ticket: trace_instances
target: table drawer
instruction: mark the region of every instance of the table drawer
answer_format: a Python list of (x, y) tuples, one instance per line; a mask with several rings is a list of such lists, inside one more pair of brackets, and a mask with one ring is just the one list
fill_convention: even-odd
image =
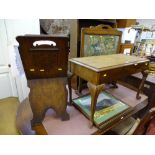
[(128, 66), (124, 66), (119, 68), (116, 68), (104, 71), (100, 73), (100, 80), (101, 84), (103, 82), (110, 82), (121, 79), (123, 77), (125, 77), (129, 75), (143, 71), (148, 69), (148, 64), (150, 63), (141, 63), (137, 64), (133, 64)]

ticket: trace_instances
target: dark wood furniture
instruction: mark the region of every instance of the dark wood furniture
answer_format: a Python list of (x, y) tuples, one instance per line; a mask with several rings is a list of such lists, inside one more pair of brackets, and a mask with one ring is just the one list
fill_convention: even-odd
[(147, 130), (149, 126), (149, 125), (154, 118), (155, 120), (155, 108), (151, 108), (145, 115), (141, 120), (140, 123), (136, 129), (133, 134), (136, 135), (140, 135), (147, 134)]
[(58, 36), (38, 35), (27, 35), (23, 36), (19, 36), (18, 35), (17, 40), (19, 43), (19, 50), (22, 61), (26, 75), (26, 76), (28, 80), (35, 79), (48, 78), (63, 77), (67, 77), (67, 66), (69, 50), (69, 38), (66, 36)]
[(133, 25), (136, 25), (136, 19), (118, 19), (116, 20), (117, 24), (117, 28), (121, 28), (130, 27)]
[(31, 122), (32, 126), (33, 127), (41, 123), (44, 117), (45, 113), (49, 108), (53, 108), (56, 112), (61, 118), (63, 120), (68, 120), (70, 115), (66, 112), (67, 102), (67, 92), (66, 85), (68, 82), (67, 68), (68, 64), (69, 44), (69, 38), (66, 36), (58, 36), (38, 35), (27, 35), (23, 36), (19, 36), (16, 38), (19, 43), (19, 50), (23, 65), (26, 75), (30, 89), (29, 99), (33, 114), (33, 118)]
[(148, 101), (147, 100), (147, 96), (141, 94), (141, 99), (139, 100), (138, 101), (135, 97), (137, 92), (130, 89), (121, 85), (119, 85), (118, 89), (114, 89), (114, 88), (107, 90), (106, 91), (117, 98), (122, 100), (131, 107), (132, 107), (132, 111), (127, 111), (124, 113), (118, 116), (111, 119), (107, 122), (100, 128), (93, 126), (93, 128), (89, 128), (89, 119), (88, 119), (78, 110), (73, 106), (69, 106), (68, 105), (67, 110), (70, 116), (70, 120), (62, 122), (55, 114), (55, 112), (51, 109), (46, 112), (45, 118), (42, 123), (34, 127), (32, 131), (31, 127), (31, 123), (30, 123), (33, 116), (33, 115), (29, 101), (28, 97), (20, 104), (18, 110), (16, 119), (17, 121), (17, 127), (21, 134), (28, 135), (32, 135), (36, 134), (43, 135), (49, 134), (47, 135), (82, 135), (99, 134), (97, 135), (105, 134), (112, 128), (128, 118), (132, 115), (136, 113), (140, 110), (147, 106)]
[[(88, 28), (82, 28), (81, 31), (81, 42), (80, 57), (93, 56), (102, 55), (115, 54), (120, 53), (120, 44), (121, 40), (122, 32), (117, 30), (116, 28), (113, 28), (108, 25), (104, 25), (103, 24), (96, 26), (92, 26)], [(79, 79), (78, 92), (81, 93), (83, 86), (83, 81), (80, 77)]]
[(126, 120), (123, 121), (113, 128), (112, 127), (112, 131), (116, 134), (123, 135), (123, 134), (132, 135), (140, 135), (151, 134), (155, 134), (155, 130), (154, 125), (150, 124), (155, 122), (155, 108), (151, 108), (144, 116), (144, 117), (140, 119), (141, 118), (136, 118), (136, 119), (132, 117), (130, 117)]
[(134, 73), (142, 72), (143, 76), (143, 79), (139, 87), (136, 97), (138, 99), (140, 99), (139, 93), (143, 86), (145, 80), (147, 76), (147, 72), (144, 71), (148, 70), (149, 63), (149, 60), (145, 58), (142, 58), (120, 54), (115, 54), (111, 55), (106, 55), (96, 56), (77, 58), (73, 58), (69, 60), (71, 63), (72, 69), (72, 73), (82, 78), (87, 81), (88, 81), (88, 86), (91, 96), (91, 116), (90, 120), (93, 125), (94, 115), (95, 109), (98, 96), (100, 92), (104, 90), (104, 84), (102, 83), (112, 83), (112, 82), (120, 79), (123, 77), (125, 77)]
[[(145, 83), (144, 84), (144, 88), (142, 90), (143, 93), (148, 96), (148, 103), (147, 107), (142, 110), (137, 114), (140, 118), (144, 116), (144, 114), (148, 112), (149, 109), (155, 106), (155, 76), (153, 75), (151, 75), (149, 74), (146, 79)], [(142, 75), (139, 73), (135, 74), (134, 74), (124, 78), (121, 80), (121, 84), (125, 85), (126, 86), (135, 90), (137, 90), (138, 87), (142, 79)]]

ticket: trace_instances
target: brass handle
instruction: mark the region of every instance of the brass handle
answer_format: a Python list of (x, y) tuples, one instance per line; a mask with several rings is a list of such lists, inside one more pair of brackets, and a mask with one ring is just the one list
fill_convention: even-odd
[(58, 71), (62, 71), (62, 68), (58, 68)]

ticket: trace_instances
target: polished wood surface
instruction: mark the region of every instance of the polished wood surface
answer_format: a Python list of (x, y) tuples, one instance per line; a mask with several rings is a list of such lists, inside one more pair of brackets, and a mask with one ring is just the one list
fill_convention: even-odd
[(129, 56), (121, 54), (114, 54), (114, 55), (94, 56), (90, 57), (74, 58), (70, 59), (69, 61), (71, 62), (72, 72), (85, 80), (92, 83), (97, 85), (98, 84), (116, 81), (121, 78), (136, 73), (143, 71), (148, 69), (149, 61), (148, 59), (135, 57), (136, 56)]
[(146, 63), (146, 65), (147, 67), (149, 63), (149, 60), (145, 58), (142, 58), (134, 56), (130, 56), (122, 54), (114, 54), (110, 55), (106, 55), (94, 56), (89, 57), (75, 58), (70, 59), (70, 62), (78, 64), (81, 66), (85, 66), (87, 68), (95, 71), (98, 72), (106, 70), (113, 69), (118, 67), (127, 66), (134, 64), (135, 66), (141, 63)]
[(42, 79), (30, 80), (28, 81), (28, 85), (30, 88), (29, 100), (30, 100), (32, 110), (33, 114), (33, 118), (31, 122), (33, 126), (39, 123), (41, 123), (47, 110), (47, 109), (51, 108), (55, 110), (56, 113), (60, 116), (62, 120), (68, 120), (69, 118), (69, 116), (66, 111), (67, 104), (67, 100), (68, 94), (66, 86), (67, 82), (67, 78), (53, 78), (49, 79)]
[[(95, 95), (95, 99), (96, 98), (98, 97), (97, 92), (98, 89), (96, 89), (97, 86), (102, 84), (105, 83), (111, 83), (129, 75), (140, 72), (143, 72), (148, 69), (149, 64), (149, 60), (145, 58), (142, 58), (120, 54), (115, 54), (111, 55), (95, 56), (90, 57), (74, 58), (70, 59), (73, 74), (74, 74), (82, 78), (87, 81), (93, 85), (96, 85), (96, 87), (90, 87), (92, 88), (89, 87), (90, 92), (95, 92), (93, 93), (95, 94), (91, 94), (93, 107), (91, 111), (91, 121), (93, 124), (93, 119), (94, 115), (96, 102), (93, 96)], [(139, 90), (137, 95), (137, 99), (140, 99), (139, 93), (140, 89)], [(143, 81), (141, 85), (140, 88), (144, 87), (143, 86), (144, 82)], [(144, 77), (144, 81), (146, 77)]]
[(69, 43), (69, 39), (67, 36), (41, 35), (27, 35), (23, 36), (17, 36), (16, 38), (19, 43), (19, 51), (28, 82), (28, 85), (30, 89), (29, 97), (30, 105), (32, 109), (33, 117), (31, 121), (32, 128), (33, 127), (41, 123), (45, 115), (45, 113), (49, 108), (53, 108), (57, 114), (61, 117), (62, 120), (68, 120), (69, 116), (66, 111), (67, 103), (68, 91), (67, 93), (66, 85), (69, 81), (68, 73), (68, 65)]
[[(136, 92), (128, 88), (121, 85), (118, 85), (118, 89), (106, 89), (107, 92), (126, 103), (127, 104), (132, 108), (132, 111), (127, 111), (124, 113), (115, 117), (114, 117), (109, 121), (105, 123), (99, 128), (93, 126), (93, 128), (89, 128), (90, 123), (88, 119), (80, 112), (73, 106), (67, 106), (67, 112), (68, 112), (70, 116), (70, 120), (66, 121), (61, 121), (57, 116), (54, 110), (50, 109), (47, 111), (44, 119), (41, 123), (36, 125), (35, 127), (31, 128), (31, 123), (30, 123), (33, 116), (33, 114), (30, 105), (29, 100), (27, 97), (19, 106), (17, 116), (17, 126), (21, 133), (25, 135), (35, 134), (39, 134), (41, 135), (45, 134), (52, 135), (79, 135), (100, 134), (104, 134), (112, 128), (117, 125), (121, 122), (124, 121), (132, 115), (138, 111), (144, 108), (148, 103), (147, 98), (148, 97), (142, 94), (140, 95), (142, 96), (140, 100), (135, 99)], [(73, 95), (75, 98), (77, 97), (73, 89)], [(87, 93), (88, 91), (84, 92)]]
[(69, 38), (66, 36), (59, 36), (39, 35), (27, 35), (23, 36), (17, 36), (17, 38), (16, 38), (19, 43), (19, 51), (22, 61), (26, 76), (28, 80), (33, 79), (47, 78), (62, 77), (66, 77), (67, 75), (67, 68), (69, 49)]

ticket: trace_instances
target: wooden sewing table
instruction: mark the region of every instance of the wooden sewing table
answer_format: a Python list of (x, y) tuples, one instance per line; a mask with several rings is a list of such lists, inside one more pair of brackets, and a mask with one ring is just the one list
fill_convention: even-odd
[(140, 93), (141, 89), (143, 86), (148, 74), (147, 72), (149, 64), (149, 60), (145, 58), (141, 58), (133, 56), (129, 56), (122, 54), (115, 54), (111, 55), (106, 55), (96, 56), (86, 57), (74, 58), (70, 59), (72, 73), (89, 82), (87, 84), (91, 97), (91, 115), (90, 117), (91, 125), (93, 125), (94, 117), (95, 110), (98, 96), (100, 92), (104, 90), (104, 83), (114, 83), (118, 80), (129, 75), (136, 73), (141, 72), (143, 76), (141, 83), (137, 92), (136, 98), (140, 100)]

